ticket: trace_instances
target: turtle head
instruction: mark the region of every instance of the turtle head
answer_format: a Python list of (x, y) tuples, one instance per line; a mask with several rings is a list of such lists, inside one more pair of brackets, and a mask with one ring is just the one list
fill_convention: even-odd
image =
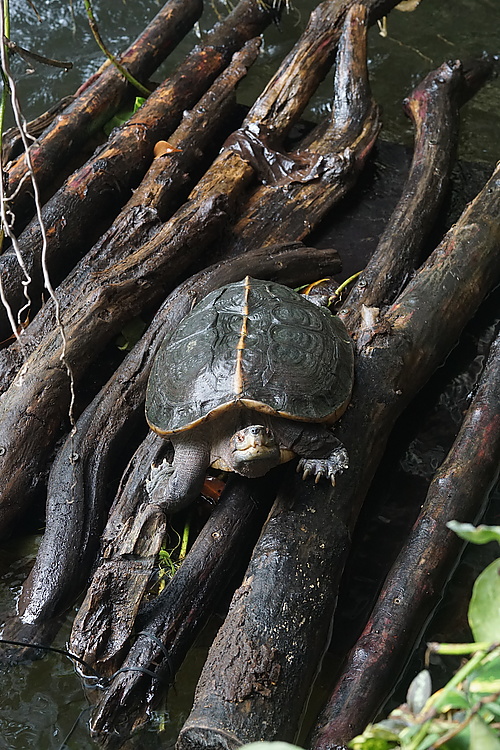
[(230, 439), (230, 459), (233, 471), (247, 477), (257, 477), (262, 476), (280, 463), (280, 448), (273, 432), (268, 428), (259, 424), (248, 426), (238, 431)]

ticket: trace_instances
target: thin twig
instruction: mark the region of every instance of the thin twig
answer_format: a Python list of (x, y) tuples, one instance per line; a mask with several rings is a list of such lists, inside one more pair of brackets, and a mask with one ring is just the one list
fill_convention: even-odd
[(87, 14), (89, 25), (96, 42), (103, 53), (112, 63), (126, 80), (130, 82), (143, 96), (148, 97), (150, 93), (150, 90), (138, 81), (117, 59), (106, 47), (100, 35), (96, 21), (93, 12), (92, 6), (90, 0), (83, 0)]

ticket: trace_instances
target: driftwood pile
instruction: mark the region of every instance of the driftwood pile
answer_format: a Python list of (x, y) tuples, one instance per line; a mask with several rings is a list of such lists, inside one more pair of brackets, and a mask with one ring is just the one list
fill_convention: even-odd
[[(368, 264), (339, 311), (356, 344), (356, 379), (352, 402), (335, 431), (349, 451), (350, 466), (334, 486), (301, 482), (289, 465), (254, 483), (233, 476), (175, 576), (155, 599), (146, 600), (168, 524), (162, 509), (148, 502), (144, 484), (150, 466), (165, 454), (164, 440), (147, 433), (143, 413), (145, 384), (159, 342), (207, 291), (248, 274), (295, 285), (340, 272), (336, 250), (317, 250), (302, 243), (353, 185), (368, 160), (380, 130), (380, 112), (370, 93), (366, 64), (366, 27), (395, 7), (397, 0), (325, 0), (314, 12), (302, 36), (242, 121), (234, 91), (259, 53), (260, 35), (278, 11), (254, 0), (242, 0), (152, 93), (138, 111), (70, 175), (64, 171), (134, 93), (108, 65), (84, 86), (31, 146), (6, 167), (6, 188), (17, 218), (18, 240), (0, 256), (0, 273), (9, 313), (0, 313), (2, 340), (18, 327), (17, 337), (0, 352), (0, 465), (0, 534), (12, 535), (46, 492), (46, 529), (33, 570), (24, 584), (16, 615), (9, 616), (2, 637), (28, 644), (51, 642), (67, 609), (84, 592), (69, 643), (87, 679), (98, 674), (90, 729), (102, 747), (119, 747), (159, 701), (224, 590), (239, 585), (233, 574), (250, 561), (205, 663), (191, 713), (180, 734), (177, 747), (229, 748), (258, 739), (293, 741), (319, 665), (329, 642), (339, 585), (354, 526), (397, 419), (455, 345), (464, 326), (500, 279), (500, 173), (498, 169), (427, 258), (426, 243), (446, 194), (454, 159), (459, 108), (491, 74), (490, 62), (444, 64), (417, 87), (404, 104), (416, 130), (413, 160), (400, 198)], [(497, 340), (455, 443), (429, 488), (424, 506), (390, 573), (361, 638), (349, 655), (310, 739), (311, 748), (341, 746), (374, 716), (429, 614), (456, 559), (459, 546), (445, 526), (446, 520), (474, 521), (497, 475), (500, 455), (500, 376)], [(202, 0), (170, 0), (121, 60), (143, 82), (202, 13)], [(332, 116), (291, 146), (289, 132), (335, 59)], [(97, 373), (105, 349), (130, 319), (140, 314), (152, 322), (109, 379)], [(4, 661), (34, 655), (32, 646), (4, 652)], [(43, 301), (47, 266), (58, 298)], [(42, 206), (36, 218), (30, 176), (35, 175)], [(94, 382), (94, 391), (84, 404), (79, 389)], [(116, 470), (123, 472), (116, 494)]]

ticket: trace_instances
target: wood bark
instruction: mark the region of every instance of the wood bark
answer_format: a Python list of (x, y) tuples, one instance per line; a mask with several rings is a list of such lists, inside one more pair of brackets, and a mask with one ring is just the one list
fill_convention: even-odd
[(498, 477), (500, 462), (500, 336), (493, 344), (478, 387), (455, 442), (431, 483), (424, 505), (386, 580), (365, 629), (350, 653), (332, 694), (317, 723), (312, 744), (313, 750), (323, 750), (344, 745), (371, 721), (391, 689), (408, 653), (442, 595), (444, 587), (459, 559), (463, 542), (445, 526), (450, 519), (472, 523), (476, 521)]
[[(68, 95), (55, 104), (41, 115), (26, 124), (26, 132), (35, 139), (39, 137), (52, 123), (59, 114), (74, 101), (75, 95)], [(19, 128), (15, 126), (10, 128), (2, 134), (2, 164), (5, 170), (9, 163), (18, 157), (23, 148), (23, 144)]]
[[(133, 94), (134, 90), (113, 65), (107, 64), (89, 85), (84, 85), (73, 100), (43, 132), (29, 150), (29, 159), (39, 190), (46, 192), (54, 182), (61, 169), (80, 151), (91, 134), (97, 132)], [(202, 0), (169, 0), (142, 33), (125, 52), (118, 57), (119, 62), (136, 78), (146, 85), (149, 77), (200, 17), (203, 7)], [(32, 188), (30, 182), (26, 154), (22, 153), (8, 170), (8, 194), (12, 196), (11, 207), (15, 214), (25, 214), (28, 208), (32, 206)]]
[[(297, 674), (290, 666), (307, 647), (319, 659), (328, 642), (326, 622), (331, 622), (336, 599), (336, 585), (342, 565), (341, 544), (353, 527), (396, 418), (454, 345), (462, 328), (500, 277), (500, 165), (482, 190), (383, 317), (371, 341), (357, 348), (356, 378), (352, 401), (335, 432), (349, 452), (350, 469), (338, 478), (336, 488), (320, 488), (313, 504), (303, 501), (303, 488), (291, 501), (292, 510), (297, 503), (306, 513), (288, 534), (285, 525), (279, 532), (279, 514), (273, 515), (271, 525), (265, 527), (250, 564), (254, 575), (234, 597), (229, 613), (210, 652), (198, 686), (194, 707), (180, 734), (178, 748), (228, 747), (262, 738), (286, 740), (295, 739), (306, 690), (304, 682), (313, 675)], [(277, 588), (277, 581), (284, 581), (289, 558), (293, 557), (302, 593), (327, 578), (331, 585), (321, 589), (321, 608), (306, 620), (294, 618), (297, 605), (293, 584)], [(324, 528), (341, 529), (336, 563), (318, 554), (318, 547), (297, 546), (297, 528), (306, 527), (308, 536), (320, 538)], [(281, 604), (259, 616), (263, 581), (273, 580), (273, 600)], [(276, 533), (282, 533), (279, 555), (263, 555), (265, 549), (274, 550)], [(248, 653), (247, 659), (234, 661), (234, 653)], [(232, 674), (230, 683), (226, 677), (230, 662)], [(290, 721), (282, 721), (285, 709)], [(284, 613), (294, 613), (285, 620)]]
[[(113, 132), (105, 145), (84, 165), (72, 174), (43, 208), (42, 215), (46, 238), (45, 256), (54, 284), (59, 282), (80, 257), (83, 249), (87, 249), (103, 230), (99, 222), (116, 215), (122, 202), (128, 199), (131, 189), (140, 182), (152, 160), (154, 144), (161, 139), (167, 139), (179, 124), (184, 110), (191, 108), (228, 64), (233, 54), (248, 40), (258, 35), (273, 18), (274, 11), (251, 0), (241, 0), (233, 12), (209, 33), (203, 46), (195, 48), (167, 79), (154, 91), (135, 115), (123, 126)], [(37, 220), (33, 220), (19, 237), (19, 248), (31, 281), (29, 288), (33, 310), (39, 309), (43, 287), (41, 257), (44, 244), (43, 235)], [(23, 304), (23, 275), (14, 252), (8, 249), (0, 258), (0, 271), (2, 275), (5, 297), (16, 312)]]

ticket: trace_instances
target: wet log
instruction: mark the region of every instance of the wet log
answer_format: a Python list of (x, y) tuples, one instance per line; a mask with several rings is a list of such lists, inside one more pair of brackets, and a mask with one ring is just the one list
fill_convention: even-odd
[[(191, 714), (181, 732), (177, 748), (228, 747), (260, 739), (294, 740), (307, 689), (303, 681), (312, 675), (294, 671), (292, 664), (306, 648), (317, 653), (327, 646), (326, 622), (332, 619), (341, 564), (341, 544), (353, 527), (395, 420), (454, 345), (462, 328), (500, 277), (500, 164), (483, 189), (379, 322), (372, 340), (357, 347), (356, 378), (352, 401), (335, 432), (349, 452), (350, 466), (337, 480), (336, 488), (319, 488), (313, 503), (303, 502), (305, 489), (299, 486), (291, 502), (305, 511), (289, 532), (279, 529), (279, 513), (272, 517), (272, 526), (265, 526), (250, 567), (254, 574), (236, 594), (203, 670)], [(311, 603), (306, 618), (295, 620), (297, 597), (293, 596), (294, 587), (285, 576), (289, 559), (293, 557), (302, 596), (320, 584), (325, 575), (329, 583), (316, 598), (320, 609), (311, 616)], [(325, 527), (334, 531), (334, 544), (339, 543), (335, 572), (328, 554), (327, 566), (318, 547), (297, 546), (297, 533), (303, 526), (310, 537), (321, 539)], [(266, 618), (261, 613), (264, 582), (272, 581), (273, 602), (267, 602)], [(230, 661), (232, 655), (246, 653), (246, 659)], [(277, 533), (283, 541), (275, 555)], [(231, 662), (231, 680), (226, 676)], [(288, 722), (282, 719), (286, 707)], [(305, 570), (310, 577), (308, 589)]]
[(332, 205), (340, 200), (354, 184), (376, 140), (380, 127), (378, 107), (371, 97), (367, 71), (366, 40), (368, 13), (365, 5), (353, 5), (349, 10), (344, 23), (337, 57), (334, 84), (334, 96), (331, 119), (321, 125), (292, 153), (280, 153), (270, 147), (264, 133), (257, 138), (254, 133), (241, 130), (233, 137), (234, 147), (240, 149), (243, 157), (253, 162), (263, 184), (255, 190), (243, 208), (241, 217), (232, 227), (225, 251), (229, 254), (238, 254), (246, 248), (305, 238), (316, 227)]
[[(29, 148), (29, 166), (25, 152), (21, 154), (8, 170), (7, 192), (11, 197), (11, 208), (15, 214), (24, 214), (33, 201), (29, 172), (34, 175), (39, 191), (46, 192), (55, 181), (59, 172), (83, 147), (88, 137), (102, 128), (135, 92), (116, 68), (108, 63), (87, 83), (82, 86), (73, 99), (55, 121), (48, 123), (43, 133), (36, 133), (37, 139)], [(146, 84), (149, 77), (190, 29), (200, 16), (203, 8), (202, 0), (169, 0), (141, 34), (125, 52), (118, 56), (118, 61), (137, 79)]]
[(409, 652), (441, 597), (444, 588), (459, 560), (463, 542), (445, 526), (448, 521), (476, 522), (498, 477), (500, 464), (500, 337), (497, 337), (492, 346), (476, 392), (453, 446), (433, 478), (424, 505), (388, 576), (364, 630), (348, 657), (334, 690), (317, 723), (312, 744), (313, 750), (326, 750), (343, 746), (373, 719), (385, 698), (391, 691)]
[[(228, 64), (233, 54), (248, 40), (260, 34), (276, 15), (274, 10), (252, 0), (241, 0), (237, 7), (207, 35), (203, 46), (196, 47), (166, 80), (153, 92), (135, 115), (121, 128), (115, 129), (105, 145), (85, 164), (72, 174), (43, 208), (42, 217), (45, 229), (44, 234), (35, 218), (18, 238), (19, 246), (30, 280), (29, 289), (33, 311), (39, 308), (43, 285), (41, 258), (44, 253), (54, 284), (58, 283), (78, 260), (84, 248), (88, 248), (97, 238), (95, 232), (103, 233), (98, 221), (117, 214), (121, 202), (129, 198), (131, 189), (140, 182), (152, 160), (155, 143), (161, 139), (167, 139), (179, 124), (184, 110), (191, 108)], [(4, 281), (4, 294), (11, 307), (17, 311), (23, 306), (23, 273), (11, 248), (0, 257), (0, 268)], [(61, 216), (65, 217), (65, 222), (60, 221)]]
[(234, 476), (228, 484), (220, 500), (181, 566), (157, 600), (149, 620), (143, 624), (123, 665), (102, 696), (91, 719), (91, 731), (102, 747), (111, 748), (121, 745), (128, 734), (149, 719), (150, 707), (156, 704), (157, 697), (166, 691), (201, 626), (227, 586), (241, 562), (248, 558), (273, 499), (273, 483), (267, 478), (254, 482)]
[(378, 244), (377, 249), (344, 303), (341, 318), (352, 329), (357, 328), (362, 318), (362, 308), (387, 306), (401, 290), (420, 260), (419, 256), (424, 242), (433, 226), (447, 189), (453, 166), (457, 143), (459, 119), (458, 110), (478, 89), (493, 72), (493, 62), (485, 59), (470, 62), (464, 67), (460, 61), (445, 63), (427, 76), (404, 102), (405, 110), (414, 123), (415, 137), (413, 160), (404, 192)]
[[(54, 441), (66, 416), (71, 397), (70, 385), (61, 355), (70, 366), (74, 384), (78, 383), (86, 370), (125, 321), (163, 297), (171, 283), (194, 262), (207, 262), (204, 251), (226, 223), (228, 213), (235, 210), (242, 193), (253, 177), (254, 169), (229, 147), (224, 149), (184, 204), (152, 239), (131, 252), (118, 253), (118, 257), (88, 254), (58, 289), (59, 316), (65, 331), (65, 346), (61, 343), (59, 330), (54, 326), (53, 303), (48, 302), (23, 335), (23, 351), (28, 357), (4, 394), (1, 403), (0, 440), (7, 450), (0, 457), (0, 535), (5, 535), (28, 506), (39, 483)], [(284, 133), (306, 104), (311, 88), (311, 74), (300, 87), (293, 63), (287, 78), (281, 68), (273, 80), (280, 85), (279, 89), (270, 84), (249, 112), (244, 124), (256, 123), (279, 135)], [(319, 62), (314, 74), (317, 83), (331, 61), (328, 44), (331, 18), (328, 5), (323, 4), (313, 14), (311, 26), (317, 33), (317, 17), (325, 20), (323, 35), (306, 31), (295, 47), (295, 53), (302, 59), (309, 49), (309, 59)]]
[(329, 638), (332, 612), (349, 542), (349, 529), (329, 500), (326, 484), (307, 483), (289, 471), (287, 481), (283, 484), (253, 554), (242, 584), (234, 594), (228, 614), (211, 647), (196, 690), (194, 707), (179, 736), (178, 748), (234, 748), (248, 741), (281, 739), (290, 740), (296, 736), (315, 674)]

